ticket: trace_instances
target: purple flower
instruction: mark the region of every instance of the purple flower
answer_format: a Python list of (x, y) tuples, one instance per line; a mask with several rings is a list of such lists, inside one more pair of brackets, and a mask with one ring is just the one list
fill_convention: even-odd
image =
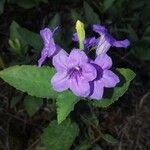
[(100, 100), (102, 98), (104, 90), (104, 87), (109, 88), (115, 87), (117, 83), (119, 83), (120, 80), (119, 79), (117, 75), (115, 74), (110, 70), (109, 70), (112, 66), (112, 61), (110, 57), (105, 53), (100, 54), (102, 55), (98, 55), (96, 59), (94, 60), (96, 61), (91, 61), (91, 64), (95, 67), (97, 71), (97, 75), (96, 79), (93, 80), (95, 81), (90, 82), (90, 88), (91, 92), (89, 96), (90, 98)]
[[(91, 38), (86, 38), (84, 41), (84, 45), (85, 49), (88, 49), (93, 46), (97, 45), (98, 40), (94, 37), (89, 37)], [(78, 42), (78, 38), (77, 33), (74, 33), (73, 36), (72, 40), (76, 42)]]
[(38, 66), (41, 66), (47, 57), (51, 57), (58, 49), (54, 41), (53, 36), (54, 32), (58, 29), (56, 27), (53, 32), (48, 28), (46, 28), (42, 30), (41, 29), (40, 34), (43, 40), (44, 44), (44, 48), (43, 48), (41, 53), (41, 57), (38, 61)]
[(122, 40), (123, 41), (118, 41), (110, 35), (105, 27), (100, 25), (93, 25), (93, 30), (101, 35), (101, 37), (99, 39), (98, 45), (96, 50), (96, 54), (99, 55), (103, 53), (106, 53), (112, 45), (112, 47), (121, 47), (125, 48), (129, 46), (130, 45), (130, 41), (129, 43), (128, 39)]
[(84, 52), (79, 50), (80, 49), (73, 49), (70, 54), (70, 55), (65, 54), (67, 53), (61, 52), (57, 54), (57, 55), (53, 57), (53, 64), (57, 72), (53, 77), (51, 80), (51, 83), (53, 87), (56, 91), (61, 92), (65, 90), (69, 89), (77, 96), (87, 97), (90, 93), (90, 81), (94, 80), (96, 78), (97, 74), (95, 67), (89, 63), (89, 59), (88, 58)]
[(113, 72), (108, 69), (110, 69), (112, 65), (112, 61), (110, 57), (106, 54), (105, 53), (98, 56), (95, 60), (95, 61), (91, 60), (90, 61), (84, 52), (79, 50), (80, 49), (73, 49), (70, 54), (70, 55), (67, 54), (62, 51), (53, 57), (53, 64), (57, 72), (53, 77), (51, 80), (51, 83), (54, 89), (55, 90), (59, 92), (69, 89), (77, 96), (88, 97), (99, 100), (101, 99), (103, 95), (104, 87), (108, 88), (115, 87), (119, 80), (118, 76), (113, 73)]

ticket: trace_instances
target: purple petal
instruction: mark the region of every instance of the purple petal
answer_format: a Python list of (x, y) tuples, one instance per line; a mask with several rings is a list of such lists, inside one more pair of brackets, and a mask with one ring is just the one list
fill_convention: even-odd
[(98, 42), (98, 40), (94, 37), (90, 37), (92, 38), (86, 38), (84, 42), (85, 46), (85, 48), (89, 48), (93, 46), (96, 46)]
[(108, 70), (104, 70), (102, 79), (101, 79), (105, 87), (112, 88), (110, 87), (115, 87), (117, 83), (121, 82), (120, 81), (117, 75), (112, 72), (113, 71)]
[(77, 42), (78, 41), (78, 37), (77, 33), (74, 33), (72, 39), (73, 41)]
[(103, 69), (110, 69), (112, 65), (112, 60), (107, 54), (103, 53), (102, 54), (97, 56), (94, 62), (98, 65)]
[(38, 60), (38, 66), (41, 67), (41, 66), (45, 60), (47, 56), (47, 55), (46, 51), (42, 50), (41, 58)]
[(49, 28), (46, 28), (42, 30), (41, 29), (40, 34), (44, 42), (44, 47), (41, 52), (41, 56), (38, 62), (38, 66), (41, 66), (47, 57), (51, 57), (56, 51), (56, 46), (54, 42), (53, 35), (53, 34)]
[(82, 74), (83, 78), (87, 81), (91, 81), (95, 79), (97, 76), (97, 72), (95, 68), (95, 66), (94, 68), (91, 64), (85, 63), (86, 64), (82, 65)]
[(92, 99), (100, 100), (102, 98), (104, 90), (104, 86), (102, 82), (99, 80), (97, 81), (91, 82), (90, 86), (91, 90), (91, 93), (89, 97)]
[(55, 90), (59, 92), (61, 92), (68, 89), (69, 85), (68, 87), (68, 81), (67, 72), (62, 72), (64, 73), (57, 73), (52, 77), (51, 82), (52, 85), (54, 89)]
[[(128, 39), (122, 40), (117, 40), (110, 35), (105, 27), (100, 25), (93, 25), (93, 30), (98, 33), (103, 37), (101, 39), (100, 37), (100, 42), (98, 43), (104, 43), (104, 40), (108, 42), (111, 46), (117, 47), (121, 47), (120, 48), (122, 47), (125, 48), (129, 46), (130, 44), (129, 40)], [(107, 45), (106, 43), (104, 44), (100, 44), (98, 45), (103, 45), (103, 46), (104, 47), (104, 45)], [(110, 48), (107, 48), (107, 50), (105, 50), (107, 53), (108, 49)], [(101, 48), (101, 49), (105, 49), (103, 48)]]
[(73, 49), (70, 54), (69, 56), (68, 65), (71, 69), (71, 67), (79, 66), (87, 62), (88, 62), (88, 58), (84, 52), (78, 49)]
[(96, 50), (96, 54), (97, 56), (103, 53), (106, 53), (109, 49), (111, 46), (111, 45), (106, 39), (104, 35), (100, 35), (102, 36), (98, 39), (98, 44)]
[(58, 72), (63, 72), (67, 70), (68, 66), (68, 54), (63, 50), (58, 53), (58, 54), (54, 56), (52, 61), (53, 65)]
[[(98, 42), (98, 40), (94, 37), (89, 37), (91, 38), (86, 38), (84, 41), (85, 48), (89, 48), (93, 46), (96, 46)], [(77, 42), (78, 41), (78, 37), (77, 33), (74, 33), (72, 39), (73, 41)]]
[(87, 96), (89, 95), (90, 91), (90, 87), (89, 83), (83, 80), (79, 77), (75, 78), (73, 78), (69, 80), (69, 87), (76, 96), (88, 97)]
[(130, 43), (128, 39), (127, 39), (120, 41), (114, 40), (111, 44), (112, 46), (122, 48), (120, 47), (127, 48), (130, 44)]
[(46, 28), (42, 30), (41, 29), (40, 34), (44, 42), (44, 45), (49, 44), (49, 42), (53, 36), (53, 32), (50, 32), (52, 31), (48, 28)]
[(96, 24), (94, 25), (93, 26), (93, 31), (94, 31), (100, 34), (100, 35), (107, 34), (108, 31), (107, 30), (105, 27), (97, 24)]

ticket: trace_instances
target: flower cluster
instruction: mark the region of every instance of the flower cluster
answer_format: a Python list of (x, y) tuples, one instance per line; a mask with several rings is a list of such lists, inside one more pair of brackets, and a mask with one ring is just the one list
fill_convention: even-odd
[[(112, 60), (107, 54), (107, 52), (111, 46), (116, 47), (123, 47), (125, 48), (129, 46), (129, 42), (127, 39), (122, 41), (118, 41), (112, 37), (104, 26), (98, 25), (93, 25), (93, 31), (97, 32), (101, 36), (98, 38), (92, 37), (84, 40), (84, 46), (86, 51), (82, 51), (74, 48), (69, 54), (64, 50), (55, 44), (53, 37), (53, 33), (50, 29), (46, 28), (40, 32), (42, 38), (44, 42), (44, 47), (41, 53), (41, 57), (38, 62), (40, 67), (47, 57), (52, 57), (52, 63), (56, 70), (56, 74), (52, 77), (51, 82), (53, 89), (60, 92), (70, 89), (76, 96), (86, 97), (99, 100), (102, 98), (104, 92), (104, 88), (110, 88), (115, 87), (120, 80), (117, 75), (110, 70), (112, 66)], [(87, 49), (90, 49), (92, 47), (96, 47), (96, 57), (94, 61), (86, 55)], [(78, 37), (76, 33), (73, 36), (73, 41), (78, 41)]]

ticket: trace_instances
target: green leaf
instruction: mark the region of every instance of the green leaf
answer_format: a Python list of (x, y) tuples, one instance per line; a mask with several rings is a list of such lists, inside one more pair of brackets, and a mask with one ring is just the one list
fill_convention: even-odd
[(84, 2), (84, 8), (85, 14), (86, 22), (90, 25), (98, 23), (100, 23), (100, 21), (99, 17), (90, 6), (87, 2)]
[(5, 0), (1, 0), (0, 3), (0, 15), (3, 13), (4, 9)]
[(93, 146), (90, 144), (81, 144), (74, 149), (76, 150), (88, 150)]
[(71, 12), (71, 17), (73, 21), (73, 23), (76, 23), (77, 20), (83, 20), (80, 14), (78, 13), (77, 12), (77, 11), (72, 9)]
[(2, 57), (0, 55), (0, 68), (4, 68), (5, 64)]
[(42, 137), (42, 143), (44, 144), (45, 150), (69, 150), (73, 142), (78, 134), (79, 130), (79, 129), (76, 123), (73, 123), (68, 119), (66, 120), (60, 124), (57, 124), (57, 121), (50, 122), (52, 123), (45, 129), (43, 134)]
[(91, 104), (97, 107), (107, 107), (116, 101), (127, 91), (131, 81), (134, 79), (135, 75), (135, 74), (132, 70), (123, 68), (118, 68), (117, 70), (118, 74), (117, 74), (120, 78), (120, 82), (115, 88), (108, 90), (108, 91), (101, 100), (97, 101), (93, 101), (93, 102), (90, 101), (89, 103), (93, 103)]
[(79, 46), (80, 50), (83, 50), (84, 48), (85, 32), (84, 25), (81, 21), (78, 20), (76, 23), (76, 28), (77, 34), (79, 41)]
[(22, 94), (19, 95), (14, 97), (13, 96), (10, 102), (10, 108), (11, 108), (15, 107), (18, 102), (19, 104), (19, 100), (20, 102), (22, 98)]
[(26, 41), (26, 43), (33, 47), (36, 51), (37, 52), (38, 50), (38, 53), (41, 49), (42, 47), (42, 40), (39, 34), (33, 32), (25, 28), (18, 28), (18, 31), (24, 41)]
[(145, 60), (150, 60), (150, 51), (149, 46), (150, 48), (150, 43), (145, 39), (137, 41), (136, 41), (132, 47), (131, 51), (138, 59)]
[(137, 41), (138, 39), (137, 33), (136, 32), (131, 25), (128, 25), (128, 32), (130, 37), (133, 41)]
[[(50, 29), (54, 29), (59, 26), (61, 25), (61, 18), (59, 13), (56, 13), (54, 17), (52, 18), (48, 24), (48, 26)], [(54, 37), (55, 41), (59, 44), (61, 44), (63, 42), (62, 39), (62, 34), (61, 29), (59, 32), (55, 32)]]
[(44, 98), (56, 98), (57, 94), (52, 88), (50, 83), (50, 79), (51, 79), (55, 72), (53, 68), (47, 67), (40, 67), (28, 65), (24, 65), (20, 66), (16, 66), (10, 67), (1, 71), (0, 72), (0, 76), (1, 78), (12, 86), (19, 90), (23, 92), (27, 92), (29, 95)]
[(24, 100), (24, 105), (26, 110), (29, 115), (29, 116), (33, 116), (40, 108), (43, 104), (43, 102), (42, 98), (39, 98), (27, 95)]
[(112, 136), (113, 135), (108, 134), (104, 134), (102, 137), (104, 140), (112, 144), (117, 144), (119, 141)]
[(64, 120), (66, 119), (66, 118), (69, 114), (74, 108), (75, 104), (79, 101), (79, 97), (76, 97), (73, 93), (69, 91), (64, 91), (66, 92), (59, 93), (59, 94), (56, 100), (57, 110), (57, 117), (58, 123), (60, 123)]
[(148, 26), (145, 30), (144, 32), (144, 36), (150, 35), (150, 26)]
[(14, 3), (21, 7), (26, 9), (30, 9), (34, 7), (40, 3), (41, 1), (45, 1), (43, 0), (11, 0), (10, 3)]
[(110, 8), (113, 4), (115, 1), (116, 0), (104, 0), (103, 6), (103, 10), (104, 12)]
[(92, 149), (93, 150), (103, 150), (102, 147), (101, 147), (97, 144), (93, 146)]
[(17, 22), (13, 21), (10, 26), (10, 31), (9, 44), (11, 48), (11, 51), (16, 54), (20, 55), (25, 54), (25, 53), (27, 50), (27, 44), (25, 40), (23, 39), (18, 30), (21, 28)]
[(49, 28), (54, 28), (60, 25), (61, 23), (61, 19), (59, 14), (57, 12), (55, 15), (50, 21), (48, 25)]

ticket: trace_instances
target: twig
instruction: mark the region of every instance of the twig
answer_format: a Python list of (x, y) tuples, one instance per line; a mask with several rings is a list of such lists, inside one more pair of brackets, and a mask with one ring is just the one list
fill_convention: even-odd
[(5, 145), (6, 146), (6, 150), (10, 150), (9, 139), (9, 127), (11, 118), (9, 118), (7, 122), (7, 133)]
[(146, 94), (144, 94), (140, 101), (139, 106), (139, 108), (142, 108), (143, 103), (145, 99), (149, 96), (150, 92), (149, 90)]
[(31, 150), (40, 140), (40, 138), (38, 139), (33, 143), (29, 146), (30, 147), (25, 150)]

